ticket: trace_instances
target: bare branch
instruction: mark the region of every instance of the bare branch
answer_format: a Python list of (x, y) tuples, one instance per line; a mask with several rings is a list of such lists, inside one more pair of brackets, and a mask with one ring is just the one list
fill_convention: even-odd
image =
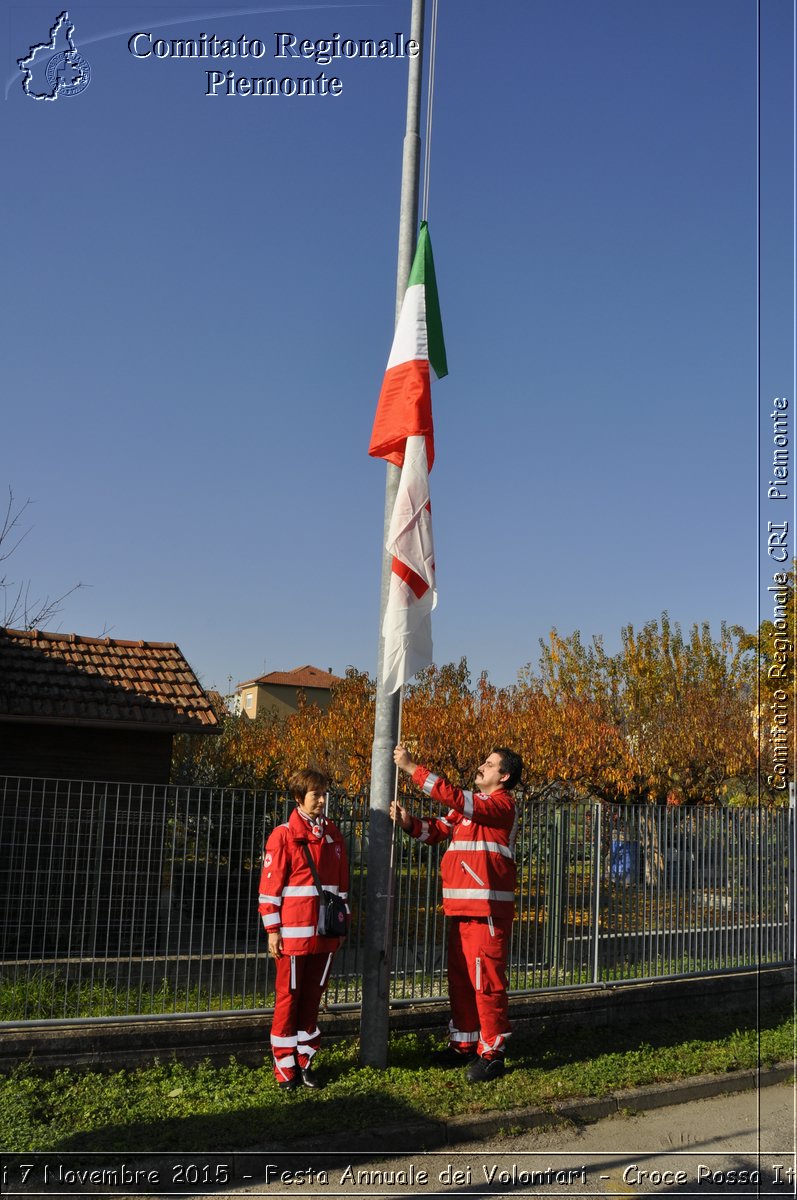
[[(75, 592), (85, 586), (79, 582), (57, 597), (47, 595), (40, 599), (31, 599), (31, 585), (29, 580), (16, 581), (3, 574), (0, 578), (0, 606), (3, 626), (21, 628), (28, 630), (42, 626), (49, 622), (60, 612), (65, 600)], [(23, 531), (19, 530), (20, 521), (33, 501), (29, 499), (15, 507), (13, 489), (9, 486), (8, 499), (0, 528), (0, 563), (8, 560), (31, 530), (32, 525)]]
[(0, 529), (0, 562), (7, 560), (18, 547), (30, 531), (31, 526), (19, 535), (13, 545), (4, 549), (3, 545), (13, 533), (23, 515), (32, 502), (28, 498), (15, 513), (13, 491), (9, 485), (8, 494), (8, 499), (2, 525)]

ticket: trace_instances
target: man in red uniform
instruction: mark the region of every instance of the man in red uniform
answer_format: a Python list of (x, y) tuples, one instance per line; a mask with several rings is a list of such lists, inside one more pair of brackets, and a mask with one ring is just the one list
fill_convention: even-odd
[(280, 1089), (291, 1089), (301, 1084), (314, 1089), (322, 1086), (311, 1064), (321, 1040), (317, 1022), (320, 1001), (335, 952), (343, 939), (318, 933), (320, 900), (305, 850), (311, 854), (322, 888), (347, 899), (348, 867), (344, 840), (338, 828), (324, 816), (328, 779), (321, 773), (308, 768), (293, 775), (288, 787), (297, 804), (286, 823), (275, 827), (266, 844), (260, 883), (259, 910), (268, 938), (268, 950), (276, 965), (276, 992), (271, 1037), (275, 1076)]
[(444, 913), (449, 917), (448, 966), (449, 996), (452, 1016), (449, 1026), (449, 1045), (444, 1057), (449, 1063), (468, 1063), (467, 1076), (472, 1083), (492, 1080), (504, 1073), (505, 1040), (510, 1036), (506, 970), (515, 904), (516, 869), (513, 855), (518, 816), (511, 790), (519, 783), (523, 765), (520, 756), (505, 747), (493, 749), (476, 773), (477, 792), (464, 791), (415, 763), (403, 745), (396, 746), (394, 760), (428, 796), (448, 808), (444, 817), (425, 819), (414, 818), (396, 801), (391, 807), (391, 815), (404, 831), (430, 845), (450, 838), (450, 843), (441, 860)]

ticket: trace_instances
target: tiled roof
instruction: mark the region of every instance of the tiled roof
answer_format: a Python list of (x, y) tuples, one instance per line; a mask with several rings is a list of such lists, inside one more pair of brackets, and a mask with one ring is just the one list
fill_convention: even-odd
[(342, 681), (340, 677), (336, 676), (330, 672), (322, 670), (308, 664), (288, 672), (275, 671), (257, 678), (238, 685), (239, 688), (254, 684), (267, 686), (272, 685), (280, 685), (304, 688), (322, 688), (331, 689), (333, 685)]
[(174, 732), (216, 732), (217, 721), (209, 701), (197, 679), (178, 647), (174, 644), (84, 637), (77, 635), (0, 628), (0, 719), (24, 719), (56, 723), (73, 722), (98, 726), (128, 726), (165, 729)]

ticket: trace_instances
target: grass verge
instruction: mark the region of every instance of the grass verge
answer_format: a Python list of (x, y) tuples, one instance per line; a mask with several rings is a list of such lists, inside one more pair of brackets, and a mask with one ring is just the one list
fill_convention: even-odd
[(164, 1062), (147, 1068), (112, 1073), (66, 1070), (42, 1076), (29, 1064), (0, 1077), (0, 1148), (7, 1152), (73, 1150), (140, 1152), (260, 1148), (291, 1140), (310, 1126), (316, 1135), (339, 1130), (342, 1111), (349, 1130), (373, 1129), (414, 1120), (546, 1105), (572, 1096), (601, 1096), (622, 1089), (709, 1073), (728, 1072), (792, 1059), (795, 1033), (794, 1016), (769, 1014), (758, 1028), (731, 1014), (696, 1015), (684, 1040), (682, 1021), (629, 1026), (623, 1029), (548, 1030), (541, 1034), (517, 1033), (510, 1044), (509, 1072), (495, 1084), (468, 1085), (463, 1072), (428, 1068), (425, 1064), (434, 1040), (412, 1034), (397, 1036), (391, 1042), (389, 1069), (382, 1071), (357, 1066), (357, 1044), (348, 1042), (327, 1047), (317, 1061), (329, 1084), (321, 1093), (280, 1094), (274, 1082), (270, 1062), (256, 1069), (232, 1061), (225, 1067)]

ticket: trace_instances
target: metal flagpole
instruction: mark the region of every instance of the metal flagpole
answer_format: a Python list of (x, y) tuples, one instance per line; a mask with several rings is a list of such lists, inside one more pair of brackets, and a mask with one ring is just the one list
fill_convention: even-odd
[[(365, 932), (363, 954), (363, 986), (360, 1034), (360, 1064), (386, 1068), (389, 1027), (389, 987), (392, 950), (392, 929), (388, 927), (390, 916), (392, 822), (388, 812), (394, 795), (396, 770), (393, 760), (393, 750), (399, 735), (400, 692), (385, 693), (383, 676), (384, 642), (382, 628), (390, 585), (392, 557), (383, 549), (379, 629), (376, 707), (372, 756), (367, 862)], [(411, 37), (421, 48), (417, 56), (409, 60), (406, 126), (403, 153), (396, 296), (397, 323), (417, 243), (420, 165), (420, 121), (425, 0), (412, 0)], [(386, 466), (385, 506), (383, 547), (387, 540), (401, 472), (390, 462)]]

